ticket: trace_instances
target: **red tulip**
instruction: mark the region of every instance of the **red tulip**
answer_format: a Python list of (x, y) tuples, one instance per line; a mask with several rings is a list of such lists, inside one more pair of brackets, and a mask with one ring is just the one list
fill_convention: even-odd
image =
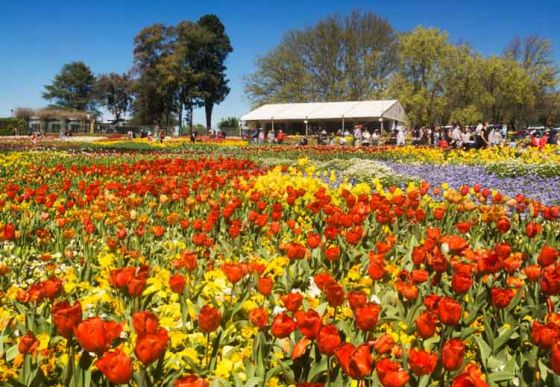
[(142, 336), (148, 334), (152, 334), (156, 333), (159, 326), (159, 322), (157, 317), (153, 313), (149, 311), (143, 311), (141, 312), (137, 312), (132, 315), (132, 320), (134, 328), (138, 336)]
[(324, 290), (327, 284), (333, 281), (335, 281), (334, 280), (331, 275), (325, 272), (323, 272), (314, 276), (314, 281), (317, 286), (320, 290)]
[(172, 291), (178, 294), (182, 294), (186, 285), (186, 279), (183, 275), (179, 274), (174, 274), (170, 279), (169, 284)]
[(285, 313), (281, 313), (276, 315), (272, 323), (270, 332), (271, 331), (272, 335), (278, 338), (284, 338), (288, 336), (295, 330), (296, 326), (296, 322), (289, 316)]
[(531, 333), (532, 339), (535, 344), (545, 349), (549, 349), (557, 342), (560, 337), (560, 327), (553, 323), (548, 323), (544, 325), (535, 320), (532, 326)]
[(54, 305), (52, 310), (53, 316), (53, 321), (56, 326), (58, 331), (62, 336), (66, 338), (70, 338), (73, 334), (74, 327), (78, 325), (82, 320), (82, 311), (81, 304), (77, 300), (73, 306), (71, 306), (68, 301), (63, 301)]
[(437, 321), (437, 316), (433, 313), (428, 311), (424, 311), (416, 318), (415, 323), (418, 333), (422, 338), (426, 339), (432, 337), (435, 333)]
[(160, 358), (164, 353), (167, 347), (169, 340), (167, 329), (160, 328), (156, 334), (148, 334), (143, 336), (139, 336), (136, 342), (135, 353), (136, 357), (146, 366)]
[(269, 296), (271, 294), (274, 283), (272, 279), (268, 277), (260, 277), (258, 280), (257, 289), (259, 293), (265, 296)]
[(307, 250), (303, 245), (293, 242), (288, 245), (286, 249), (286, 253), (287, 257), (291, 260), (299, 260), (305, 258), (305, 257)]
[(386, 333), (382, 335), (379, 338), (373, 342), (373, 347), (375, 351), (376, 352), (381, 355), (383, 354), (390, 353), (393, 348), (394, 348), (395, 344), (395, 342), (393, 338), (390, 334)]
[(452, 290), (458, 294), (462, 294), (467, 293), (472, 286), (474, 282), (471, 275), (467, 273), (461, 272), (456, 272), (452, 277)]
[(548, 266), (554, 264), (557, 260), (559, 255), (558, 251), (554, 248), (547, 245), (544, 245), (539, 255), (538, 259), (538, 263), (543, 267)]
[(244, 274), (241, 265), (237, 263), (229, 262), (230, 263), (226, 263), (222, 264), (221, 269), (232, 284), (236, 284), (238, 282), (243, 278)]
[(532, 282), (536, 282), (541, 274), (541, 270), (540, 266), (535, 264), (536, 265), (530, 265), (526, 267), (525, 266), (524, 272), (527, 277), (528, 280)]
[(560, 374), (560, 343), (556, 342), (557, 343), (554, 343), (552, 347), (550, 356), (551, 366), (552, 370), (557, 374)]
[(428, 351), (413, 349), (409, 350), (408, 363), (411, 370), (418, 376), (427, 375), (431, 374), (434, 370), (437, 364), (437, 356), (434, 354)]
[(305, 337), (309, 339), (314, 339), (316, 336), (321, 326), (322, 322), (321, 316), (313, 309), (309, 309), (307, 312), (299, 311), (296, 312), (295, 316), (298, 328)]
[(344, 303), (345, 299), (345, 294), (341, 286), (337, 282), (333, 281), (325, 286), (325, 295), (328, 302), (331, 307), (335, 307), (340, 306)]
[(350, 291), (348, 294), (348, 299), (350, 307), (354, 312), (357, 308), (364, 306), (367, 302), (367, 296), (364, 292), (360, 291)]
[(43, 282), (44, 288), (46, 295), (51, 301), (53, 300), (62, 294), (63, 287), (62, 286), (62, 282), (59, 278), (51, 277)]
[(407, 384), (410, 378), (410, 376), (406, 370), (402, 369), (400, 365), (396, 362), (386, 358), (385, 358), (380, 361), (376, 364), (376, 369), (380, 383), (385, 387), (399, 387), (403, 386)]
[(95, 363), (97, 367), (107, 378), (111, 383), (118, 384), (126, 384), (132, 376), (133, 371), (131, 358), (119, 349), (114, 351), (105, 352), (101, 358)]
[(80, 345), (85, 351), (100, 354), (110, 349), (113, 340), (119, 337), (122, 330), (122, 324), (111, 321), (104, 321), (97, 317), (93, 317), (80, 322), (74, 329), (74, 333)]
[(542, 228), (542, 226), (538, 223), (533, 222), (529, 222), (526, 226), (526, 233), (527, 237), (532, 238), (541, 232)]
[(10, 241), (15, 239), (16, 235), (16, 230), (13, 224), (9, 223), (8, 223), (4, 225), (3, 230), (3, 236), (4, 240), (6, 240)]
[(174, 387), (208, 387), (209, 385), (210, 384), (203, 379), (195, 375), (186, 375), (176, 380), (174, 384)]
[(214, 331), (220, 326), (222, 317), (220, 311), (216, 308), (209, 305), (204, 305), (201, 309), (198, 316), (198, 321), (200, 330), (205, 333), (209, 333)]
[(282, 295), (280, 298), (282, 302), (288, 311), (293, 312), (297, 311), (301, 306), (303, 299), (303, 295), (300, 293), (295, 292), (291, 292), (286, 295)]
[(379, 314), (381, 310), (380, 306), (374, 303), (368, 303), (362, 307), (357, 308), (354, 313), (355, 321), (358, 328), (364, 331), (369, 331), (374, 329), (378, 321)]
[(461, 305), (454, 299), (450, 297), (445, 297), (440, 300), (438, 304), (438, 314), (441, 322), (447, 325), (457, 325), (461, 318), (462, 310)]
[(321, 238), (320, 234), (315, 234), (311, 232), (308, 232), (307, 237), (307, 246), (311, 249), (317, 248), (320, 244), (321, 242)]
[(325, 256), (327, 260), (331, 262), (337, 262), (340, 256), (340, 248), (337, 246), (331, 246), (325, 250)]
[(262, 328), (266, 326), (268, 321), (268, 312), (266, 309), (262, 308), (254, 308), (249, 314), (249, 319), (251, 323), (255, 326), (259, 328)]
[(485, 380), (484, 374), (483, 374), (478, 366), (470, 362), (461, 374), (456, 376), (453, 380), (451, 387), (489, 387)]
[(502, 234), (506, 233), (510, 228), (510, 222), (508, 218), (504, 217), (502, 217), (496, 222), (496, 226), (499, 232)]
[(458, 369), (462, 366), (463, 360), (465, 353), (465, 346), (463, 342), (459, 339), (450, 339), (444, 343), (441, 353), (441, 358), (442, 364), (445, 369), (449, 371), (454, 371)]
[(331, 355), (334, 353), (341, 344), (342, 341), (338, 330), (333, 324), (329, 324), (321, 327), (317, 334), (317, 346), (319, 350), (322, 354)]
[(515, 295), (514, 289), (509, 289), (497, 288), (493, 287), (490, 292), (491, 300), (491, 304), (498, 308), (502, 309), (508, 306)]
[(25, 335), (20, 338), (18, 343), (18, 347), (17, 347), (20, 354), (29, 354), (33, 353), (38, 346), (39, 342), (35, 335), (30, 331), (28, 331)]
[(361, 379), (371, 374), (372, 370), (373, 362), (371, 355), (369, 345), (362, 345), (356, 348), (352, 344), (346, 343), (335, 352), (336, 358), (344, 372), (353, 379)]

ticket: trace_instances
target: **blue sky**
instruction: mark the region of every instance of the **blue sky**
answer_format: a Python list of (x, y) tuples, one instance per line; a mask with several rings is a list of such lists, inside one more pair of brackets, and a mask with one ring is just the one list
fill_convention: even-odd
[[(136, 0), (44, 1), (0, 0), (0, 107), (0, 116), (9, 116), (13, 107), (40, 107), (49, 103), (41, 98), (44, 85), (48, 84), (64, 63), (80, 60), (89, 64), (94, 73), (123, 72), (129, 69), (132, 63), (132, 47), (134, 35), (145, 26), (155, 23), (175, 24), (181, 20), (195, 20), (207, 13), (217, 14), (224, 24), (235, 48), (227, 62), (231, 93), (222, 104), (216, 107), (213, 123), (226, 116), (240, 116), (249, 110), (249, 103), (243, 94), (243, 77), (253, 71), (256, 57), (264, 54), (276, 46), (285, 32), (310, 26), (329, 14), (345, 14), (355, 10), (373, 11), (386, 18), (397, 31), (408, 31), (418, 25), (433, 26), (448, 31), (451, 42), (466, 41), (485, 55), (500, 54), (513, 36), (536, 34), (552, 39), (556, 59), (560, 64), (560, 0), (505, 1), (479, 0), (368, 1), (362, 0), (286, 0), (280, 1), (204, 0), (152, 1)], [(204, 112), (200, 110), (195, 112), (195, 122), (204, 123)]]

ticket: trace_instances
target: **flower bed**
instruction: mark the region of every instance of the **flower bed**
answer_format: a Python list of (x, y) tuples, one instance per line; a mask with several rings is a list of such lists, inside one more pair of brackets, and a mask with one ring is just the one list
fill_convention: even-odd
[[(348, 170), (354, 165), (325, 164), (320, 172), (305, 159), (291, 166), (265, 167), (248, 159), (159, 154), (80, 154), (36, 152), (4, 155), (0, 161), (0, 381), (14, 385), (163, 385), (310, 385), (349, 385), (358, 380), (368, 385), (546, 385), (560, 384), (560, 317), (558, 313), (560, 209), (520, 195), (513, 198), (477, 185), (452, 187), (410, 183), (405, 190), (376, 180), (353, 185), (342, 180), (335, 185), (329, 181), (328, 167)], [(362, 164), (386, 172), (380, 165)]]

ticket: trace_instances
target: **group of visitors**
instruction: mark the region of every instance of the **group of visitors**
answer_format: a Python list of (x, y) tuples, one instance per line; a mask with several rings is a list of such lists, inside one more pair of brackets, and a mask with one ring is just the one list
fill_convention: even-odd
[(546, 145), (560, 145), (560, 139), (557, 132), (549, 129), (545, 129), (544, 131), (538, 131), (536, 130), (528, 134), (527, 138), (530, 138), (530, 142), (531, 146), (536, 147), (542, 148)]
[[(491, 125), (487, 122), (479, 122), (476, 126), (472, 127), (456, 124), (450, 127), (418, 127), (411, 130), (412, 144), (445, 148), (479, 149), (493, 146), (504, 145), (510, 145), (515, 146), (516, 143), (508, 140), (508, 132), (506, 126)], [(557, 132), (549, 130), (529, 132), (526, 143), (530, 145), (543, 148), (546, 144), (558, 144)], [(399, 132), (397, 128), (392, 136), (396, 139), (391, 142), (397, 145), (404, 145), (403, 139), (404, 135), (402, 130)]]
[(211, 138), (222, 139), (226, 139), (227, 137), (227, 133), (219, 128), (216, 129), (210, 129), (208, 132), (209, 137)]
[(275, 129), (268, 130), (265, 134), (265, 130), (262, 128), (253, 128), (250, 132), (247, 139), (252, 143), (257, 144), (262, 144), (266, 143), (273, 144), (280, 144), (284, 142), (285, 136), (284, 132), (280, 128), (277, 132)]
[[(445, 148), (451, 147), (456, 148), (471, 149), (476, 148), (476, 149), (505, 144), (507, 137), (507, 127), (490, 126), (487, 122), (480, 122), (474, 127), (464, 126), (456, 124), (450, 127), (438, 127), (434, 126), (426, 127), (417, 127), (411, 130), (412, 144)], [(394, 136), (396, 145), (404, 145), (405, 130), (400, 130), (396, 129)]]
[[(362, 146), (379, 145), (380, 138), (380, 134), (379, 130), (375, 130), (371, 131), (363, 125), (359, 124), (354, 127), (353, 138), (353, 145), (358, 147)], [(345, 146), (345, 141), (340, 143)], [(343, 137), (346, 138), (346, 132)]]

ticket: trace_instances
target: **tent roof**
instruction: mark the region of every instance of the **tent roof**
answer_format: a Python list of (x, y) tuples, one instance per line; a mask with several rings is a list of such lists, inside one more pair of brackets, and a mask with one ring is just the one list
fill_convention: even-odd
[(406, 121), (406, 115), (400, 104), (397, 100), (376, 100), (372, 101), (325, 102), (321, 103), (302, 103), (268, 104), (264, 105), (248, 113), (241, 117), (241, 121), (296, 120), (303, 120), (308, 119), (312, 120), (325, 119), (357, 118), (361, 119), (385, 117), (402, 122)]

